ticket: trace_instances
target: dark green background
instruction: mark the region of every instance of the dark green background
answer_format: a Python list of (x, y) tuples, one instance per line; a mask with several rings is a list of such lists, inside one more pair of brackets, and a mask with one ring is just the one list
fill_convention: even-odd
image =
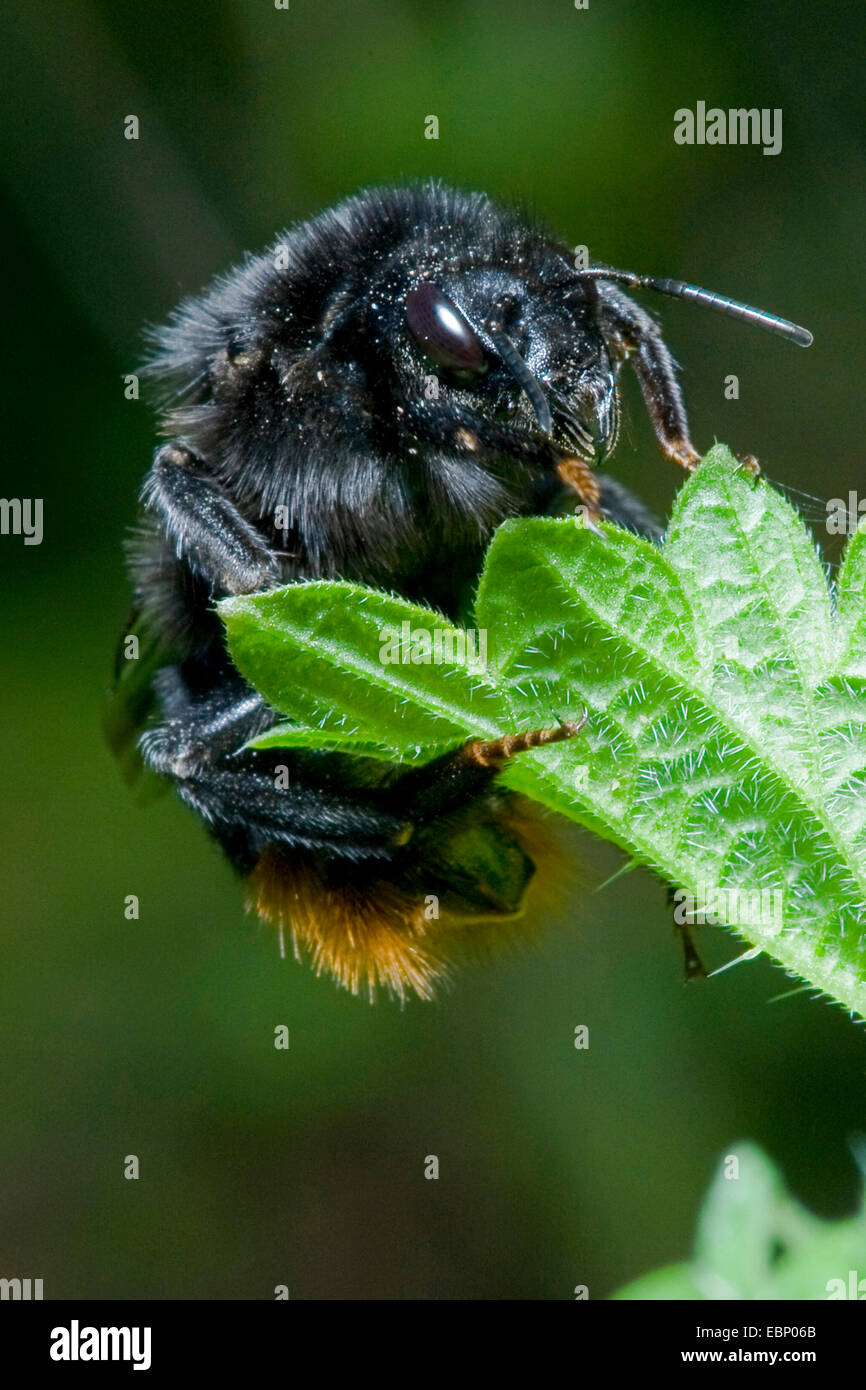
[[(0, 1275), (43, 1277), (46, 1296), (268, 1298), (284, 1282), (295, 1297), (567, 1298), (579, 1282), (595, 1297), (688, 1249), (699, 1201), (718, 1156), (743, 1136), (763, 1142), (817, 1212), (846, 1213), (858, 1188), (847, 1140), (864, 1128), (864, 1037), (840, 1011), (801, 994), (773, 1003), (791, 984), (763, 961), (686, 990), (661, 884), (639, 872), (592, 892), (621, 862), (614, 851), (566, 830), (584, 885), (530, 952), (466, 970), (437, 1006), (367, 1005), (278, 956), (271, 935), (243, 916), (241, 889), (194, 819), (169, 797), (138, 806), (101, 745), (101, 702), (128, 599), (120, 549), (154, 440), (148, 406), (123, 400), (122, 377), (139, 359), (142, 326), (288, 223), (369, 182), (425, 173), (531, 201), (574, 243), (611, 263), (694, 280), (807, 323), (816, 339), (808, 353), (686, 305), (660, 304), (701, 448), (717, 437), (760, 456), (770, 476), (827, 498), (863, 481), (864, 173), (859, 65), (863, 19), (850, 4), (644, 3), (462, 0), (251, 3), (106, 0), (61, 4), (6, 0), (1, 127), (6, 495), (45, 498), (45, 541), (39, 549), (2, 537), (4, 639)], [(784, 109), (784, 152), (674, 145), (673, 111), (697, 102)], [(632, 387), (617, 471), (664, 514), (679, 479), (659, 455)], [(710, 966), (737, 954), (734, 938), (705, 928), (700, 944)], [(140, 895), (141, 921), (123, 920), (125, 894)], [(273, 1027), (291, 1027), (291, 1051), (273, 1050)], [(723, 400), (723, 376), (740, 376), (740, 401)], [(440, 1156), (440, 1181), (424, 1181), (424, 1155)], [(140, 116), (140, 141), (122, 139), (126, 114)], [(140, 1156), (140, 1181), (122, 1179), (127, 1153)], [(591, 1050), (574, 1051), (573, 1029), (589, 1024)], [(439, 142), (422, 138), (428, 113), (440, 116)]]

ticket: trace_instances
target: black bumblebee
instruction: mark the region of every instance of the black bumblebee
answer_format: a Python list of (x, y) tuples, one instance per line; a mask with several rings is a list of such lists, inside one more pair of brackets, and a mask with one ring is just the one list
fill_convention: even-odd
[(186, 300), (154, 338), (148, 371), (160, 386), (164, 437), (143, 487), (144, 516), (130, 547), (140, 657), (120, 664), (111, 736), (118, 751), (137, 737), (137, 754), (197, 811), (250, 885), (250, 904), (345, 986), (429, 994), (458, 945), (478, 943), (518, 915), (537, 855), (538, 830), (495, 780), (507, 757), (575, 732), (573, 724), (473, 741), (421, 769), (390, 768), (370, 759), (312, 751), (249, 751), (242, 746), (278, 717), (233, 669), (213, 603), (221, 597), (314, 578), (341, 577), (395, 592), (459, 620), (466, 615), (489, 538), (504, 518), (584, 508), (588, 519), (605, 516), (653, 537), (658, 529), (638, 500), (595, 471), (615, 446), (619, 420), (618, 373), (631, 361), (664, 454), (688, 470), (696, 461), (671, 357), (654, 322), (620, 287), (649, 288), (702, 302), (806, 344), (810, 335), (793, 325), (692, 286), (604, 269), (576, 269), (571, 252), (545, 229), (483, 197), (433, 183), (365, 191), (286, 233), (266, 254), (245, 261), (198, 298)]

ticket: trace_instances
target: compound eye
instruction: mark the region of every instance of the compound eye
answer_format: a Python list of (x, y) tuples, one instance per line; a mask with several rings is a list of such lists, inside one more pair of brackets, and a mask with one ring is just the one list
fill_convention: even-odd
[(457, 306), (435, 285), (425, 281), (407, 296), (405, 305), (408, 326), (416, 342), (436, 365), (459, 376), (479, 376), (487, 370), (488, 362), (483, 344)]

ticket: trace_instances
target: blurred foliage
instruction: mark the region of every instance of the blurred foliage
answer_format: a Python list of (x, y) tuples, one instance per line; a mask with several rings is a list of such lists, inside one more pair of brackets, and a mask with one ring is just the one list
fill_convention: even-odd
[(740, 1145), (724, 1157), (700, 1213), (693, 1260), (643, 1276), (613, 1296), (618, 1299), (651, 1300), (801, 1300), (861, 1298), (860, 1285), (866, 1262), (866, 1204), (862, 1198), (859, 1209), (850, 1219), (832, 1222), (818, 1220), (789, 1196), (779, 1170), (756, 1145)]
[[(357, 0), (293, 0), (287, 12), (263, 0), (148, 0), (7, 0), (3, 10), (0, 157), (6, 261), (6, 495), (44, 497), (46, 536), (39, 548), (0, 539), (5, 640), (2, 967), (0, 974), (0, 1273), (44, 1278), (46, 1297), (269, 1297), (280, 1282), (296, 1297), (566, 1297), (582, 1282), (596, 1298), (686, 1250), (711, 1161), (732, 1132), (748, 1134), (768, 1149), (813, 1211), (837, 1219), (852, 1210), (859, 1187), (844, 1141), (864, 1124), (864, 1038), (840, 1012), (787, 992), (785, 977), (762, 961), (685, 990), (663, 888), (639, 872), (613, 880), (621, 856), (551, 821), (575, 878), (559, 908), (538, 911), (538, 948), (467, 971), (440, 1005), (371, 1008), (278, 956), (271, 936), (243, 917), (239, 885), (192, 817), (169, 797), (138, 806), (101, 745), (100, 707), (129, 596), (120, 552), (155, 436), (147, 404), (124, 399), (122, 378), (141, 357), (141, 328), (284, 225), (371, 181), (430, 173), (528, 202), (601, 260), (708, 284), (804, 323), (816, 334), (808, 353), (683, 304), (656, 306), (678, 360), (698, 446), (718, 435), (759, 455), (770, 477), (828, 498), (861, 486), (864, 167), (859, 96), (864, 13), (834, 0), (816, 12), (787, 0), (599, 5), (577, 12), (568, 0)], [(697, 101), (784, 109), (784, 152), (673, 145), (673, 111)], [(627, 383), (627, 421), (616, 472), (664, 516), (679, 480), (658, 458), (638, 392)], [(731, 941), (709, 928), (698, 943), (709, 966), (730, 957)], [(142, 1179), (123, 1181), (123, 1156), (140, 1155)], [(141, 140), (121, 138), (126, 114), (140, 115)], [(440, 1181), (423, 1180), (425, 1154), (440, 1156)], [(423, 140), (426, 114), (440, 115), (440, 141)], [(276, 1024), (291, 1027), (291, 1050), (273, 1049)], [(124, 920), (123, 898), (140, 895), (140, 921)], [(740, 400), (724, 400), (727, 373), (740, 376)], [(590, 1049), (572, 1047), (578, 1024), (590, 1026)]]

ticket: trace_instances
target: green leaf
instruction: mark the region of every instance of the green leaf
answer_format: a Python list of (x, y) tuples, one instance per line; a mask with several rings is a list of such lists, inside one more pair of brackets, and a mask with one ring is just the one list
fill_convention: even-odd
[(816, 1218), (789, 1195), (777, 1166), (755, 1145), (742, 1144), (724, 1156), (701, 1211), (692, 1260), (639, 1278), (612, 1296), (619, 1300), (678, 1299), (727, 1300), (731, 1299), (810, 1300), (866, 1297), (858, 1293), (859, 1280), (866, 1277), (866, 1204), (850, 1219), (830, 1222)]
[[(371, 747), (396, 760), (424, 760), (462, 741), (467, 707), (477, 712), (477, 731), (496, 735), (506, 709), (494, 686), (481, 675), (474, 675), (467, 663), (443, 661), (437, 665), (414, 662), (411, 644), (404, 639), (404, 628), (430, 630), (431, 624), (441, 635), (442, 653), (465, 646), (465, 634), (439, 614), (395, 597), (342, 582), (318, 581), (294, 584), (262, 594), (225, 599), (218, 607), (228, 629), (232, 656), (238, 668), (270, 704), (307, 727), (306, 736), (293, 735), (292, 746), (343, 748), (347, 743)], [(399, 659), (385, 663), (380, 656), (387, 646)]]
[(851, 677), (866, 677), (866, 606), (862, 600), (866, 589), (866, 518), (864, 518), (848, 544), (840, 570), (836, 588), (838, 616), (836, 664)]
[[(397, 751), (386, 746), (366, 742), (360, 737), (342, 729), (320, 729), (281, 721), (265, 732), (249, 740), (247, 747), (254, 749), (285, 748), (296, 747), (346, 752), (361, 756), (368, 756), (392, 763), (398, 755)], [(419, 760), (423, 762), (429, 758), (429, 751), (423, 747), (419, 752)]]
[(471, 641), (442, 615), (396, 597), (343, 582), (306, 583), (221, 603), (233, 658), (246, 678), (290, 721), (257, 740), (255, 745), (341, 749), (394, 762), (425, 762), (472, 735), (496, 736), (589, 716), (582, 736), (514, 759), (503, 776), (508, 785), (598, 832), (675, 884), (690, 903), (861, 1016), (866, 1007), (866, 531), (851, 539), (835, 595), (829, 590), (819, 556), (797, 513), (767, 483), (745, 474), (727, 448), (714, 448), (678, 496), (663, 549), (606, 523), (601, 536), (575, 518), (508, 521), (493, 537), (479, 585)]

